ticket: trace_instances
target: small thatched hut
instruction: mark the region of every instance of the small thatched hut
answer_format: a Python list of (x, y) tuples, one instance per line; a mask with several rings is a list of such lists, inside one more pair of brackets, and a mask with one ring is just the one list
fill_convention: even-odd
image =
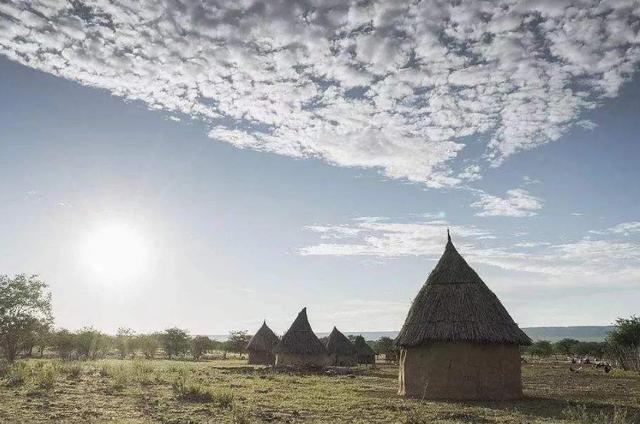
[(313, 332), (308, 321), (305, 307), (301, 311), (289, 329), (284, 335), (274, 350), (276, 357), (276, 366), (309, 367), (314, 368), (327, 366), (328, 360), (327, 350), (324, 345)]
[(326, 341), (326, 346), (329, 356), (329, 364), (336, 366), (352, 366), (357, 365), (357, 350), (353, 343), (342, 333), (336, 327), (335, 326)]
[(396, 340), (400, 350), (399, 394), (414, 397), (430, 399), (475, 399), (492, 400), (515, 399), (522, 397), (521, 368), (519, 346), (530, 344), (531, 340), (517, 325), (495, 295), (456, 250), (448, 234), (448, 241), (443, 255), (414, 300), (404, 324)]
[(355, 338), (354, 342), (357, 352), (357, 360), (359, 364), (366, 364), (375, 365), (375, 359), (376, 355), (374, 350), (367, 344), (363, 336), (360, 335)]
[(250, 340), (247, 345), (246, 349), (248, 352), (248, 364), (254, 364), (271, 365), (275, 364), (275, 355), (273, 351), (275, 347), (279, 342), (279, 339), (271, 329), (267, 325), (265, 320), (260, 328)]

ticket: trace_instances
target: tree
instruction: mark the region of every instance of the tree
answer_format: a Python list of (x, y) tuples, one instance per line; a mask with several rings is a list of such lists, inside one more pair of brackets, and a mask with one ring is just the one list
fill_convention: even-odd
[(625, 370), (629, 369), (640, 370), (640, 317), (633, 316), (628, 319), (619, 318), (616, 322), (616, 328), (609, 335), (607, 339), (607, 349), (611, 355), (619, 364)]
[(121, 359), (123, 359), (130, 354), (133, 348), (134, 341), (134, 332), (131, 328), (120, 327), (117, 331), (115, 338), (115, 345)]
[(75, 347), (75, 335), (65, 329), (60, 329), (53, 334), (52, 339), (52, 344), (54, 348), (62, 359), (69, 359), (74, 351)]
[(79, 355), (92, 360), (96, 359), (101, 354), (106, 352), (109, 347), (110, 341), (108, 336), (91, 327), (86, 327), (75, 334), (74, 341), (76, 351)]
[(5, 275), (0, 275), (0, 348), (10, 362), (14, 361), (19, 351), (30, 337), (39, 325), (49, 325), (53, 320), (51, 309), (51, 295), (45, 291), (48, 286), (35, 275), (29, 276), (20, 274), (10, 278)]
[(160, 336), (157, 334), (144, 334), (136, 337), (137, 341), (137, 345), (142, 352), (146, 359), (153, 359), (157, 351), (160, 346)]
[(557, 341), (553, 345), (554, 352), (566, 356), (570, 356), (574, 353), (574, 349), (577, 344), (580, 343), (578, 340), (567, 338)]
[(227, 340), (225, 344), (228, 351), (242, 354), (251, 338), (246, 330), (241, 331), (231, 331)]
[(529, 354), (540, 357), (549, 357), (553, 353), (553, 349), (551, 343), (545, 340), (540, 341), (536, 341), (529, 347), (528, 352)]
[(197, 360), (201, 358), (203, 354), (212, 349), (212, 345), (211, 340), (205, 336), (195, 336), (191, 341), (191, 353), (195, 360)]
[(620, 318), (616, 320), (616, 327), (609, 335), (608, 340), (621, 346), (633, 348), (637, 348), (640, 347), (640, 317), (636, 316), (633, 316), (628, 319)]
[(380, 355), (384, 355), (385, 360), (390, 361), (395, 361), (397, 357), (397, 350), (394, 344), (394, 340), (389, 337), (382, 337), (375, 343), (375, 349), (376, 353)]
[(575, 354), (582, 357), (587, 356), (602, 357), (604, 353), (605, 349), (605, 343), (593, 342), (580, 342), (574, 346), (574, 350)]
[(177, 328), (172, 328), (164, 331), (161, 338), (163, 347), (167, 356), (170, 358), (185, 354), (189, 350), (190, 344), (190, 337), (187, 331)]

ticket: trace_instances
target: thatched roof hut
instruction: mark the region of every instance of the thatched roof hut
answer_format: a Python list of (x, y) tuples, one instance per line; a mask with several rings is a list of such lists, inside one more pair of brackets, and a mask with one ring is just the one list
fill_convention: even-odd
[(300, 312), (297, 317), (282, 338), (274, 350), (276, 354), (276, 366), (313, 367), (323, 367), (327, 365), (328, 359), (327, 351), (325, 345), (320, 341), (311, 328), (309, 324), (305, 307)]
[(366, 342), (363, 336), (357, 335), (354, 341), (354, 345), (357, 351), (357, 360), (359, 364), (370, 364), (375, 365), (375, 352)]
[(531, 340), (517, 325), (496, 296), (456, 250), (449, 235), (444, 253), (413, 302), (403, 326), (396, 340), (396, 345), (400, 347), (400, 395), (437, 399), (512, 399), (522, 397), (519, 345), (531, 344)]
[(331, 365), (340, 366), (352, 366), (357, 364), (357, 350), (353, 343), (342, 333), (341, 333), (335, 326), (326, 341), (326, 346), (329, 356)]
[(250, 364), (273, 365), (275, 362), (275, 355), (273, 351), (275, 347), (279, 342), (279, 338), (267, 325), (265, 320), (260, 328), (250, 340), (247, 345), (246, 349), (249, 355), (248, 362)]

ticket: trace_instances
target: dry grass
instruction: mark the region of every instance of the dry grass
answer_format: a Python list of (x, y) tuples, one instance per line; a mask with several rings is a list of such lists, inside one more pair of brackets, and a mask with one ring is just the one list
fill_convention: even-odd
[(46, 360), (30, 360), (7, 371), (0, 384), (0, 422), (5, 423), (136, 423), (256, 423), (260, 422), (321, 423), (598, 423), (624, 424), (640, 422), (640, 374), (619, 371), (609, 374), (593, 369), (584, 369), (578, 374), (570, 373), (564, 364), (542, 363), (526, 363), (523, 368), (526, 399), (516, 402), (423, 402), (397, 397), (397, 368), (385, 365), (373, 370), (360, 369), (352, 374), (310, 375), (291, 373), (275, 373), (263, 367), (252, 367), (239, 360), (192, 362), (110, 360), (61, 364)]

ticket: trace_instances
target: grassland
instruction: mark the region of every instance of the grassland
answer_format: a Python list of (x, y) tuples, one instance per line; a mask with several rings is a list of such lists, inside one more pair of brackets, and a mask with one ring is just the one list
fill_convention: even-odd
[(0, 423), (7, 423), (242, 423), (274, 422), (303, 423), (551, 423), (563, 422), (584, 423), (640, 423), (640, 374), (615, 370), (610, 375), (595, 369), (583, 369), (578, 374), (569, 372), (567, 364), (534, 362), (523, 365), (525, 399), (517, 402), (430, 402), (404, 399), (397, 396), (397, 367), (390, 365), (380, 365), (375, 369), (357, 369), (348, 374), (316, 375), (275, 372), (265, 368), (248, 366), (240, 360), (190, 362), (157, 360), (151, 361), (133, 360), (61, 361), (32, 359), (5, 370), (0, 385)]

